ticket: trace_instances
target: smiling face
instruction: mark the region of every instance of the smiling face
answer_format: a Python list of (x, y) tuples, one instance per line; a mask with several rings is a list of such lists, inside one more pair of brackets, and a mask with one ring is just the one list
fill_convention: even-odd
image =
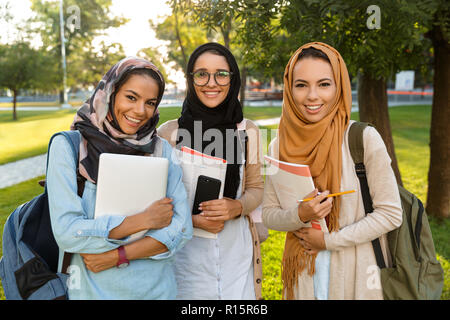
[(294, 67), (293, 72), (293, 78), (292, 93), (294, 101), (302, 114), (307, 120), (314, 123), (323, 119), (329, 112), (335, 99), (336, 89), (336, 85), (334, 80), (333, 71), (330, 63), (322, 59), (308, 57), (299, 60)]
[(134, 134), (152, 118), (155, 111), (158, 96), (159, 88), (157, 81), (149, 76), (139, 74), (135, 74), (130, 76), (126, 82), (120, 87), (115, 97), (114, 106), (114, 114), (120, 127), (123, 132), (130, 135)]
[(210, 78), (207, 84), (203, 86), (199, 86), (194, 83), (195, 92), (200, 101), (206, 106), (210, 108), (214, 108), (224, 101), (230, 89), (230, 83), (223, 87), (217, 84), (214, 78), (214, 73), (221, 71), (231, 71), (225, 57), (209, 52), (205, 52), (198, 57), (193, 68), (193, 73), (200, 71), (204, 71), (210, 73)]

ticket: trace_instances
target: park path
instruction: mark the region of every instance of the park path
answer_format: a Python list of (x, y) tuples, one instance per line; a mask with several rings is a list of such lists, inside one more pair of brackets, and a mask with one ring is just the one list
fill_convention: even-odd
[(37, 177), (45, 174), (47, 154), (37, 156), (33, 157), (8, 163), (0, 166), (0, 189)]
[[(8, 163), (0, 166), (0, 189), (8, 187), (34, 178), (45, 174), (46, 166), (46, 162), (47, 154), (37, 156), (33, 157)], [(259, 126), (265, 125), (263, 126), (271, 125), (279, 123), (280, 118), (273, 118), (269, 119), (253, 120)]]

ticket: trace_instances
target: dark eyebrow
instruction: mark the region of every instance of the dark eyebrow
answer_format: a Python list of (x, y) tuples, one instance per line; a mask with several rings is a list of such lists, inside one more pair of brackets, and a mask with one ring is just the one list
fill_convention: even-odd
[(124, 91), (128, 91), (132, 93), (138, 97), (140, 97), (140, 95), (134, 91), (130, 89), (128, 89)]
[[(141, 97), (139, 94), (134, 91), (130, 89), (128, 89), (124, 91), (128, 91), (132, 93), (138, 97)], [(158, 98), (151, 98), (146, 101), (149, 101), (158, 100), (156, 99)]]
[[(332, 81), (331, 79), (327, 78), (323, 78), (319, 80), (318, 81), (318, 82), (327, 81)], [(309, 83), (305, 80), (301, 79), (297, 79), (293, 82), (300, 82)]]
[[(194, 71), (192, 72), (194, 73), (200, 71), (208, 71), (207, 68), (200, 68)], [(216, 69), (216, 72), (222, 71), (231, 72), (231, 71), (224, 69)]]

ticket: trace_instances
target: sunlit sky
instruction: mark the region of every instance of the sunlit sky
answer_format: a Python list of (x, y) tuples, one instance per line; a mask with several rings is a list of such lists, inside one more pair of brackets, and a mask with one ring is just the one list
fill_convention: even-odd
[[(108, 43), (116, 42), (121, 43), (127, 56), (136, 55), (139, 50), (143, 48), (150, 47), (158, 48), (162, 54), (166, 54), (165, 42), (160, 40), (156, 39), (154, 31), (150, 27), (148, 22), (150, 19), (157, 22), (163, 20), (165, 16), (169, 15), (171, 11), (165, 0), (153, 0), (149, 1), (139, 0), (112, 0), (111, 12), (115, 16), (122, 16), (129, 19), (129, 22), (119, 28), (112, 29), (107, 31), (107, 35), (100, 39)], [(31, 4), (30, 0), (0, 0), (0, 5), (9, 2), (11, 8), (10, 12), (13, 17), (13, 24), (24, 20), (32, 16), (33, 13), (30, 8)], [(180, 88), (185, 86), (183, 74), (180, 72), (176, 72), (167, 67), (168, 77), (177, 83)], [(7, 33), (14, 33), (10, 26), (6, 26), (0, 22), (0, 40), (4, 41)]]

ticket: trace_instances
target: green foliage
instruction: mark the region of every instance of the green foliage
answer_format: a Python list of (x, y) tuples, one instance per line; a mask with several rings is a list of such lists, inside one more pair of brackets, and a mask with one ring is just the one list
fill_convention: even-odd
[[(375, 2), (371, 1), (349, 0), (334, 1), (298, 0), (286, 1), (282, 0), (260, 1), (241, 1), (239, 16), (244, 22), (238, 32), (241, 42), (245, 49), (245, 58), (262, 68), (266, 67), (268, 73), (281, 74), (292, 52), (305, 43), (315, 41), (321, 41), (332, 45), (342, 54), (351, 74), (355, 75), (359, 72), (371, 74), (374, 79), (384, 78), (388, 79), (400, 70), (420, 68), (429, 59), (424, 59), (424, 55), (428, 55), (430, 44), (423, 36), (429, 25), (436, 8), (436, 1), (393, 1), (385, 0)], [(366, 10), (375, 3), (380, 10), (379, 29), (370, 29), (373, 16)]]
[(211, 40), (205, 29), (198, 25), (188, 12), (181, 12), (175, 7), (172, 15), (168, 16), (163, 22), (156, 25), (151, 21), (148, 22), (155, 31), (158, 39), (169, 41), (168, 48), (168, 58), (164, 63), (175, 62), (175, 68), (185, 73), (189, 56), (198, 46)]
[[(249, 48), (243, 45), (243, 41), (240, 30), (245, 22), (242, 18), (243, 4), (241, 0), (218, 0), (214, 1), (206, 0), (189, 0), (185, 1), (169, 0), (168, 2), (172, 7), (174, 14), (174, 20), (178, 14), (182, 14), (185, 18), (195, 22), (193, 26), (205, 30), (208, 39), (203, 42), (212, 41), (221, 43), (231, 51), (236, 59), (241, 71), (241, 76), (254, 77), (260, 80), (269, 81), (276, 74), (275, 70), (270, 69), (272, 65), (272, 59), (268, 59), (264, 53), (258, 56), (251, 56), (259, 61), (264, 61), (265, 65), (253, 62), (257, 60), (245, 58), (250, 55)], [(176, 37), (176, 25), (170, 28)], [(189, 32), (196, 32), (192, 26), (187, 26), (192, 30)], [(278, 75), (281, 80), (282, 75), (282, 71)], [(281, 41), (279, 45), (285, 45)], [(256, 50), (253, 46), (250, 50)], [(260, 43), (254, 43), (256, 46)]]
[[(103, 41), (97, 48), (93, 44), (93, 39), (97, 36), (103, 35), (106, 29), (118, 27), (128, 21), (122, 17), (113, 17), (109, 9), (112, 4), (112, 0), (65, 0), (63, 9), (65, 21), (64, 31), (67, 67), (67, 82), (69, 86), (86, 88), (90, 85), (96, 85), (109, 68), (124, 56), (123, 48), (120, 44), (114, 43), (107, 46)], [(52, 58), (53, 69), (49, 71), (54, 74), (55, 78), (52, 84), (54, 88), (62, 89), (62, 76), (61, 39), (59, 9), (59, 0), (45, 1), (31, 0), (31, 8), (36, 15), (31, 22), (38, 26), (34, 31), (39, 34), (46, 50), (53, 53)], [(76, 10), (67, 10), (74, 7)]]
[[(112, 3), (112, 0), (65, 0), (63, 9), (66, 25), (64, 29), (64, 33), (66, 41), (66, 53), (69, 57), (75, 50), (75, 55), (88, 43), (92, 42), (93, 37), (104, 34), (105, 29), (118, 27), (128, 21), (121, 17), (112, 17), (111, 13), (109, 9)], [(31, 8), (36, 14), (35, 22), (41, 23), (40, 33), (45, 45), (48, 45), (59, 49), (61, 44), (60, 31), (59, 7), (60, 1), (55, 0), (47, 1), (31, 0), (32, 4)], [(67, 9), (75, 5), (80, 10), (71, 12), (76, 15), (79, 11), (79, 25), (72, 29), (68, 24), (70, 16)]]
[(96, 47), (91, 43), (87, 43), (83, 49), (77, 54), (72, 55), (67, 65), (68, 79), (68, 86), (72, 88), (86, 88), (90, 86), (96, 87), (99, 82), (111, 67), (126, 56), (122, 45), (118, 43), (109, 44), (109, 45), (102, 41)]
[(163, 64), (163, 60), (164, 60), (162, 56), (158, 51), (158, 50), (154, 48), (149, 47), (147, 48), (141, 49), (137, 54), (137, 56), (146, 59), (151, 62), (159, 69), (163, 76), (166, 83), (171, 83), (174, 81), (169, 80), (167, 74), (166, 68)]
[(44, 50), (36, 49), (31, 46), (29, 42), (25, 41), (18, 41), (12, 44), (0, 45), (0, 87), (7, 88), (13, 91), (17, 91), (23, 89), (48, 89), (46, 69), (51, 65), (49, 58)]
[[(24, 89), (41, 90), (45, 91), (51, 89), (51, 83), (53, 78), (52, 74), (47, 71), (53, 68), (51, 57), (45, 50), (33, 48), (29, 42), (25, 40), (19, 40), (11, 44), (0, 45), (0, 89), (4, 88), (12, 91), (14, 99), (13, 101), (16, 102), (16, 98), (20, 91)], [(12, 117), (15, 121), (17, 119), (16, 106), (14, 102)]]

